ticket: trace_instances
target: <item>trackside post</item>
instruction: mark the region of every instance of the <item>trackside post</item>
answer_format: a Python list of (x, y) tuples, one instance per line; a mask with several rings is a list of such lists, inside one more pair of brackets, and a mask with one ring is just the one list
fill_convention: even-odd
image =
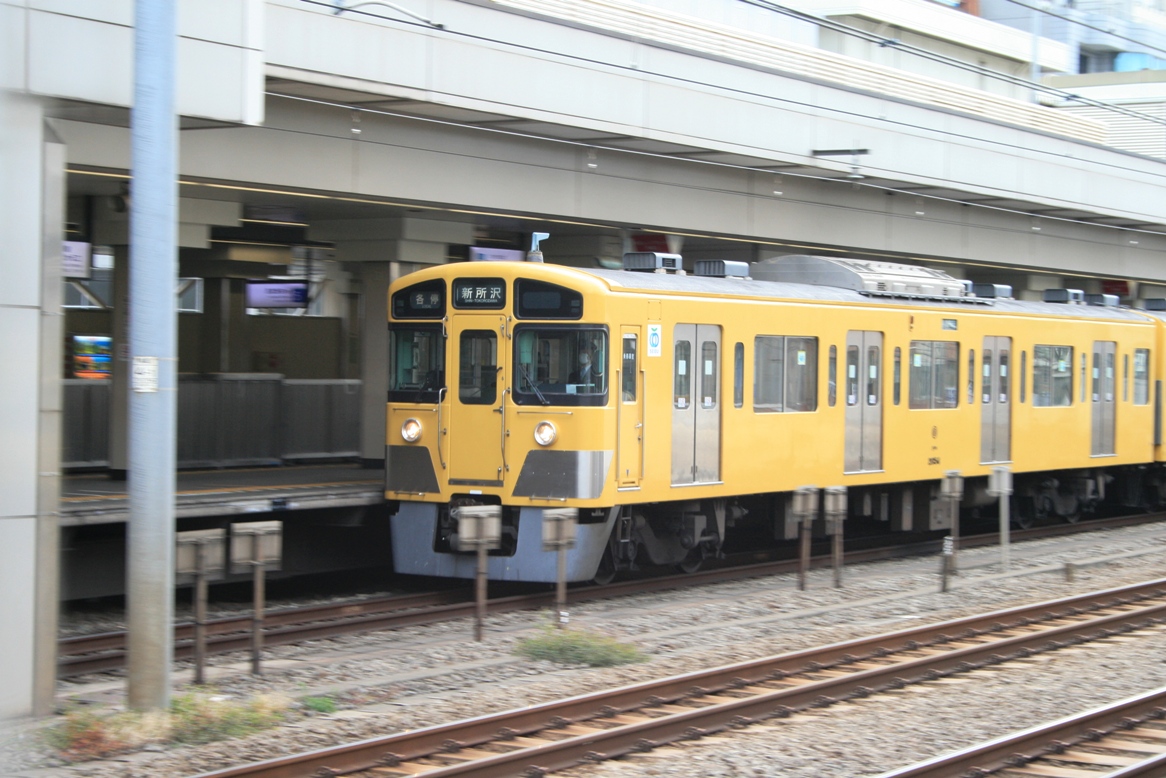
[(818, 498), (819, 488), (815, 486), (805, 486), (795, 490), (793, 497), (793, 511), (798, 520), (800, 543), (798, 575), (798, 589), (804, 591), (807, 587), (807, 575), (810, 563), (811, 539), (812, 523), (818, 513)]
[(501, 534), (501, 505), (462, 506), (451, 510), (451, 515), (457, 522), (458, 538), (456, 546), (460, 549), (477, 548), (477, 566), (475, 592), (476, 606), (474, 633), (474, 641), (481, 641), (483, 636), (483, 624), (486, 612), (487, 590), (488, 550), (500, 548)]

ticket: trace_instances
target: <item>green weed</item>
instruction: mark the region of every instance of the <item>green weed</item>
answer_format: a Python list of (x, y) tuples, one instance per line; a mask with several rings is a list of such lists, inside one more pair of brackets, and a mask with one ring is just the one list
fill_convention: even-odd
[(547, 626), (539, 636), (522, 640), (516, 652), (533, 659), (544, 660), (566, 665), (583, 665), (595, 667), (602, 667), (633, 663), (646, 660), (646, 656), (635, 647), (606, 636), (569, 629), (559, 629)]

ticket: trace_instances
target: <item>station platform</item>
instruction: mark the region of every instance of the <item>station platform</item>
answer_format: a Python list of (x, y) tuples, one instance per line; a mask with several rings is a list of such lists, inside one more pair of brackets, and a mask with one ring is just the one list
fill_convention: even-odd
[[(176, 485), (176, 518), (181, 518), (374, 505), (384, 501), (384, 469), (369, 469), (353, 463), (337, 464), (178, 471)], [(110, 479), (105, 473), (67, 474), (62, 480), (61, 527), (126, 522), (129, 516), (127, 481)]]

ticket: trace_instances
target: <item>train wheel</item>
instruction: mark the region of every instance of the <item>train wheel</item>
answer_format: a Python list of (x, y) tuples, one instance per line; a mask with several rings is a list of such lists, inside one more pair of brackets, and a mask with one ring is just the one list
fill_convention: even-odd
[(683, 561), (676, 565), (676, 569), (680, 572), (687, 574), (693, 573), (699, 570), (703, 561), (703, 556), (699, 549), (693, 549)]
[(1031, 498), (1018, 498), (1013, 495), (1011, 505), (1011, 518), (1013, 523), (1020, 529), (1030, 529), (1036, 524), (1034, 507)]
[(609, 544), (605, 549), (600, 561), (598, 568), (592, 580), (596, 585), (605, 585), (609, 584), (614, 580), (616, 573), (616, 568), (611, 547)]

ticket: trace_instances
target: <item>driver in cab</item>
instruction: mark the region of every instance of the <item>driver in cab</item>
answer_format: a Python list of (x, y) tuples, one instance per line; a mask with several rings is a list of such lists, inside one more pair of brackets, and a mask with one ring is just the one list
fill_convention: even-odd
[(602, 383), (602, 375), (599, 368), (595, 363), (590, 349), (585, 349), (579, 353), (579, 368), (569, 375), (569, 383), (578, 384), (592, 388)]

